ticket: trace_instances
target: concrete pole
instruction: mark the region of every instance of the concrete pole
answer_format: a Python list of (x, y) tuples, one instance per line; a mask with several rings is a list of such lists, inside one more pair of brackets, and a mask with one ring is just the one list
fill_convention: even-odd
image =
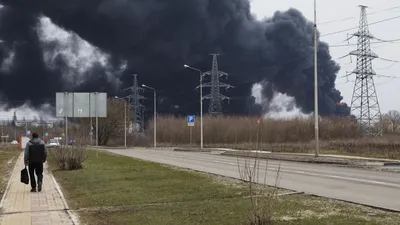
[(124, 145), (126, 149), (127, 146), (127, 109), (126, 100), (124, 100)]
[(317, 38), (317, 27), (316, 4), (316, 0), (314, 0), (314, 96), (314, 102), (315, 108), (314, 112), (315, 126), (315, 157), (319, 157), (319, 118), (318, 99), (318, 66), (317, 61), (318, 63), (317, 56), (318, 49)]
[(157, 106), (156, 97), (156, 91), (154, 88), (154, 125), (153, 123), (154, 129), (154, 149), (156, 149), (156, 143), (157, 141), (156, 142), (157, 136), (157, 113), (156, 106), (157, 108), (156, 104)]
[(203, 149), (203, 102), (202, 85), (202, 73), (200, 70), (200, 121), (201, 137), (201, 149)]

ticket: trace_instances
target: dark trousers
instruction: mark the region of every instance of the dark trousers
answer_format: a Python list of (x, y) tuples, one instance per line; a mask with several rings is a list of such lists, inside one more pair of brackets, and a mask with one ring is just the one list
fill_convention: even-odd
[(35, 172), (37, 177), (38, 182), (42, 183), (43, 179), (43, 163), (29, 163), (29, 173), (31, 186), (32, 188), (36, 188), (37, 183), (36, 185)]

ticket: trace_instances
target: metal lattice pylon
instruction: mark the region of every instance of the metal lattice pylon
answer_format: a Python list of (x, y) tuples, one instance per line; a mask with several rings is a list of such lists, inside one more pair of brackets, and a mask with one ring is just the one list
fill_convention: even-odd
[(210, 87), (212, 92), (208, 95), (204, 96), (204, 99), (210, 99), (209, 109), (209, 113), (212, 115), (218, 115), (222, 113), (222, 101), (228, 99), (229, 101), (229, 97), (225, 96), (220, 93), (220, 88), (222, 87), (228, 89), (228, 88), (232, 88), (234, 86), (220, 82), (220, 78), (223, 76), (228, 76), (228, 74), (224, 72), (220, 71), (219, 72), (217, 57), (219, 55), (214, 53), (210, 55), (214, 56), (213, 57), (212, 66), (212, 70), (207, 72), (203, 73), (203, 76), (210, 75), (211, 77), (211, 81), (212, 82), (203, 84), (203, 87)]
[(359, 29), (359, 31), (353, 35), (358, 37), (357, 49), (349, 54), (357, 56), (357, 61), (356, 68), (352, 73), (356, 74), (356, 78), (353, 93), (351, 104), (351, 112), (356, 118), (363, 132), (369, 135), (378, 135), (382, 132), (379, 126), (381, 115), (378, 99), (374, 82), (374, 77), (376, 74), (372, 67), (372, 60), (379, 57), (371, 51), (370, 43), (370, 39), (374, 38), (369, 31), (366, 12), (366, 6), (360, 6), (361, 10)]
[(132, 116), (132, 123), (133, 131), (139, 132), (140, 133), (144, 132), (144, 106), (139, 102), (144, 99), (146, 99), (139, 93), (143, 92), (143, 88), (139, 87), (137, 79), (138, 74), (133, 74), (133, 86), (123, 90), (130, 90), (131, 94), (126, 97), (130, 99), (131, 104)]

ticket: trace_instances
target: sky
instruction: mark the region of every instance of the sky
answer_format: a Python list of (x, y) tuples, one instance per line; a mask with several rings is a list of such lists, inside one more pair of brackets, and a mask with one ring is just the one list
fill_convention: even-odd
[[(393, 0), (383, 0), (379, 1), (367, 0), (355, 0), (347, 1), (343, 0), (327, 1), (317, 0), (317, 20), (318, 28), (321, 34), (321, 40), (328, 43), (332, 46), (330, 49), (332, 57), (342, 68), (339, 73), (336, 82), (336, 86), (342, 93), (344, 97), (344, 101), (350, 105), (354, 86), (355, 75), (344, 76), (355, 68), (356, 56), (340, 58), (346, 55), (351, 51), (356, 49), (356, 38), (351, 38), (349, 47), (346, 40), (349, 34), (356, 32), (359, 20), (360, 11), (359, 4), (368, 5), (367, 13), (373, 13), (367, 17), (369, 23), (382, 20), (400, 15), (400, 2)], [(373, 60), (373, 67), (377, 74), (382, 75), (375, 78), (376, 88), (382, 114), (390, 110), (400, 110), (400, 104), (395, 97), (400, 95), (400, 74), (396, 73), (400, 68), (400, 63), (390, 62), (378, 59)], [(65, 45), (72, 36), (66, 32), (61, 30), (55, 26), (48, 19), (42, 18), (40, 27), (42, 40), (53, 40), (58, 39), (60, 44), (60, 51), (71, 59), (70, 64), (71, 68), (82, 70), (81, 72), (90, 67), (84, 63), (90, 62), (94, 58), (101, 58), (102, 63), (106, 63), (107, 57), (98, 49), (91, 47), (90, 44), (84, 41), (80, 45), (80, 50), (77, 55), (73, 55), (72, 50)], [(266, 0), (251, 0), (252, 11), (257, 18), (261, 19), (272, 16), (277, 10), (286, 10), (290, 8), (295, 8), (301, 11), (307, 19), (313, 21), (313, 0), (282, 0), (278, 1)], [(394, 29), (399, 27), (400, 18), (370, 26), (370, 32), (377, 38), (384, 40), (389, 40), (400, 39), (400, 29)], [(400, 60), (400, 41), (396, 43), (382, 43), (372, 45), (372, 50), (382, 58), (393, 60)], [(284, 110), (277, 112), (273, 112), (265, 116), (274, 117), (289, 117), (300, 114), (298, 109), (288, 112), (283, 109), (285, 104), (289, 103), (291, 99), (284, 95), (277, 95), (274, 99), (274, 104), (279, 105), (283, 105), (283, 107), (276, 107)], [(17, 115), (27, 115), (27, 118), (37, 117), (44, 114), (48, 116), (48, 106), (45, 112), (35, 112), (29, 109), (27, 104), (17, 109)], [(13, 113), (12, 110), (4, 111), (0, 105), (0, 118), (12, 118)], [(346, 29), (355, 27), (355, 29), (331, 35), (323, 35)], [(260, 100), (259, 91), (259, 86), (254, 86), (254, 95)], [(386, 11), (382, 10), (398, 6), (397, 9)], [(47, 59), (51, 64), (52, 58), (50, 54)], [(383, 76), (390, 76), (390, 78)]]
[[(331, 45), (347, 45), (347, 35), (358, 31), (355, 29), (332, 35), (322, 36), (326, 34), (358, 26), (360, 14), (359, 4), (368, 6), (367, 13), (373, 13), (368, 16), (368, 23), (371, 23), (393, 17), (400, 16), (400, 2), (397, 0), (342, 0), (328, 1), (317, 0), (317, 27), (321, 34), (321, 40)], [(378, 59), (373, 60), (373, 67), (376, 73), (384, 76), (376, 76), (375, 81), (377, 94), (380, 105), (381, 112), (385, 113), (391, 110), (400, 110), (400, 102), (397, 97), (400, 96), (400, 63), (390, 62)], [(356, 56), (341, 58), (351, 51), (356, 49), (356, 45), (349, 46), (331, 47), (330, 50), (333, 58), (342, 68), (339, 73), (336, 82), (336, 86), (341, 92), (344, 97), (344, 102), (351, 103), (355, 78), (354, 74), (344, 78), (339, 78), (344, 76), (355, 69)], [(252, 12), (260, 19), (271, 16), (277, 10), (286, 10), (290, 8), (295, 8), (301, 11), (307, 19), (314, 21), (314, 0), (252, 0)], [(389, 40), (400, 39), (400, 28), (399, 30), (400, 17), (389, 21), (370, 26), (370, 33), (381, 40)], [(400, 42), (395, 43), (382, 43), (371, 45), (374, 52), (383, 58), (396, 61), (400, 61)], [(353, 37), (350, 41), (350, 44), (357, 44), (357, 39)], [(386, 11), (382, 10), (398, 6), (397, 9)]]

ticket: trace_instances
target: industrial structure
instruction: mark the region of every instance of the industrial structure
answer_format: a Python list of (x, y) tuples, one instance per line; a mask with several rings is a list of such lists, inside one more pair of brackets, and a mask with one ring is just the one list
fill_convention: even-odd
[(141, 104), (141, 100), (145, 99), (145, 97), (139, 94), (145, 90), (139, 86), (137, 78), (138, 76), (137, 74), (133, 74), (133, 86), (130, 87), (123, 90), (129, 90), (132, 92), (125, 98), (128, 98), (130, 102), (132, 113), (132, 131), (140, 133), (144, 133), (144, 112), (145, 108), (143, 104)]
[(350, 55), (355, 55), (357, 58), (356, 69), (351, 73), (356, 74), (356, 76), (351, 104), (351, 114), (355, 116), (362, 130), (368, 135), (378, 135), (382, 132), (379, 126), (381, 115), (378, 99), (374, 82), (374, 77), (376, 74), (372, 67), (372, 60), (378, 58), (378, 55), (371, 51), (370, 40), (375, 38), (369, 31), (366, 10), (367, 7), (360, 5), (361, 10), (359, 26), (359, 31), (352, 35), (358, 37), (357, 46), (357, 50), (350, 52)]
[(227, 73), (220, 71), (219, 70), (217, 56), (218, 58), (218, 54), (215, 53), (211, 54), (213, 56), (212, 67), (211, 71), (210, 71), (203, 73), (203, 76), (209, 75), (211, 78), (211, 82), (203, 84), (203, 87), (210, 87), (211, 91), (209, 95), (204, 96), (204, 99), (210, 99), (209, 108), (208, 112), (212, 115), (220, 115), (222, 112), (222, 101), (228, 99), (229, 101), (229, 97), (225, 96), (220, 93), (220, 88), (230, 88), (234, 87), (230, 85), (225, 83), (220, 82), (220, 78), (224, 76), (227, 77), (228, 75)]

